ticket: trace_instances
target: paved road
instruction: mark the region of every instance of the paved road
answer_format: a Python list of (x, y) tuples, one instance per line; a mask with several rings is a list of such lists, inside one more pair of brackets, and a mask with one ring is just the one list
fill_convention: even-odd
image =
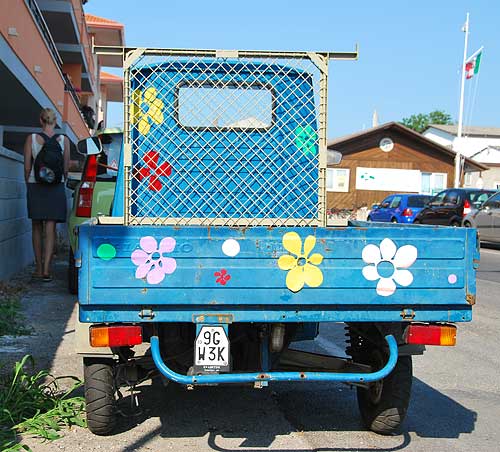
[[(280, 451), (284, 452), (313, 451), (320, 452), (343, 451), (493, 451), (500, 450), (500, 380), (498, 376), (500, 365), (500, 250), (483, 248), (481, 266), (478, 275), (478, 300), (474, 312), (474, 323), (459, 325), (458, 344), (455, 348), (429, 348), (424, 356), (414, 358), (414, 381), (411, 404), (403, 435), (384, 437), (365, 431), (360, 422), (356, 404), (355, 391), (344, 385), (326, 384), (303, 385), (297, 384), (276, 385), (268, 390), (234, 387), (218, 387), (200, 388), (189, 392), (175, 385), (165, 387), (142, 386), (139, 396), (145, 411), (135, 417), (129, 416), (123, 419), (118, 433), (111, 437), (99, 438), (82, 429), (74, 429), (56, 443), (43, 443), (33, 440), (28, 441), (34, 451), (77, 450), (150, 451)], [(42, 295), (34, 295), (24, 301), (31, 317), (46, 319), (34, 325), (40, 338), (30, 339), (23, 345), (51, 364), (54, 374), (81, 374), (80, 364), (73, 354), (73, 321), (75, 314), (71, 298), (65, 295), (62, 282)], [(337, 326), (324, 327), (315, 347), (330, 348), (330, 342), (342, 333)]]

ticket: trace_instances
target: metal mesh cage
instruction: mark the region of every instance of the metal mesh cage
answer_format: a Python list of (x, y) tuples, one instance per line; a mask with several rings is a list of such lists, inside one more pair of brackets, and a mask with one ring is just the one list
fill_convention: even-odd
[(325, 213), (326, 85), (327, 59), (317, 54), (268, 52), (258, 53), (191, 54), (185, 51), (152, 51), (138, 49), (127, 56), (125, 75), (125, 220), (127, 224), (160, 224), (181, 225), (192, 224), (237, 226), (260, 225), (282, 226), (322, 225)]

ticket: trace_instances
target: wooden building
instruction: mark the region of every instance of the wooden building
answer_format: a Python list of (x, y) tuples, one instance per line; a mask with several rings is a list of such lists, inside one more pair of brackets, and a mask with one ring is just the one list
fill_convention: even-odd
[[(362, 207), (370, 207), (374, 203), (378, 202), (391, 193), (415, 193), (434, 194), (445, 188), (454, 186), (454, 166), (455, 152), (396, 122), (391, 122), (357, 133), (330, 141), (327, 148), (341, 152), (344, 160), (338, 165), (330, 165), (327, 170), (327, 209), (358, 209)], [(485, 165), (466, 158), (465, 163), (465, 173), (480, 172), (489, 169)]]

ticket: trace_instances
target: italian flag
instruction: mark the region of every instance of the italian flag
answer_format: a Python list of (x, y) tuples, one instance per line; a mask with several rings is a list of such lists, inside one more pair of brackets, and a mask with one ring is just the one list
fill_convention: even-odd
[(476, 74), (479, 72), (480, 63), (482, 54), (482, 50), (481, 50), (475, 54), (466, 61), (465, 66), (465, 74), (466, 79), (470, 79)]

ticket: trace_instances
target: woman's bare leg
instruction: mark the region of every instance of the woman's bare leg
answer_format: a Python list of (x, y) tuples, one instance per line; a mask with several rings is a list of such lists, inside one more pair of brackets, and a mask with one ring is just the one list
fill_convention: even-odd
[(47, 220), (45, 223), (45, 241), (43, 273), (44, 276), (50, 275), (51, 262), (53, 254), (55, 241), (56, 231), (56, 221)]
[(43, 225), (42, 221), (36, 220), (32, 220), (32, 241), (35, 259), (35, 275), (42, 275), (43, 266), (42, 255), (42, 233)]

